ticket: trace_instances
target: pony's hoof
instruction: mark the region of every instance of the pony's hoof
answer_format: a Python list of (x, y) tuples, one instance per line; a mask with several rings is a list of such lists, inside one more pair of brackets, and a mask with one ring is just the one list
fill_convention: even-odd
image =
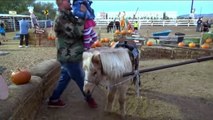
[(126, 120), (126, 119), (125, 115), (121, 115), (121, 120)]
[(105, 109), (104, 114), (105, 116), (109, 116), (112, 112), (110, 111), (106, 111)]

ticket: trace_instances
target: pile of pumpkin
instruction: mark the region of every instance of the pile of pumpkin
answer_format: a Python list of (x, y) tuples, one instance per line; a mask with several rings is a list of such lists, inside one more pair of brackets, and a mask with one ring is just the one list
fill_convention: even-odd
[(115, 37), (112, 39), (115, 39), (110, 42), (110, 47), (112, 47), (115, 43), (116, 42), (125, 37), (126, 36), (130, 36), (134, 33), (133, 30), (129, 29), (131, 30), (127, 30), (123, 29), (124, 30), (119, 31), (121, 30), (115, 30), (113, 37)]
[(208, 38), (204, 41), (206, 42), (202, 45), (201, 44), (201, 48), (207, 49), (212, 47), (213, 46), (212, 42), (213, 44), (213, 39), (212, 38)]
[[(204, 43), (200, 46), (202, 49), (209, 49), (210, 48), (210, 44), (212, 44), (212, 40), (213, 39), (209, 38), (207, 39), (206, 39)], [(189, 48), (195, 48), (196, 46), (196, 44), (192, 42), (188, 44)], [(186, 45), (182, 42), (180, 42), (179, 44), (178, 42), (178, 47), (183, 47)]]
[(115, 37), (119, 35), (125, 36), (125, 35), (129, 36), (127, 35), (132, 35), (133, 34), (133, 30), (124, 30), (126, 29), (119, 31), (120, 30), (115, 30), (114, 34), (114, 38)]
[(46, 39), (51, 40), (55, 40), (56, 38), (56, 37), (51, 31), (48, 35), (48, 38)]
[(103, 47), (107, 47), (112, 46), (110, 45), (114, 42), (112, 41), (108, 38), (101, 38), (101, 39), (96, 41), (96, 42), (92, 44), (91, 48)]

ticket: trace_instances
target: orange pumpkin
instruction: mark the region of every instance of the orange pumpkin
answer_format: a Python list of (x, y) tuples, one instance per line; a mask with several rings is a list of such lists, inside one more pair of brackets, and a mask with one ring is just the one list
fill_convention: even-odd
[(104, 38), (104, 42), (108, 42), (107, 43), (111, 40), (108, 38)]
[(105, 38), (101, 38), (100, 41), (101, 42), (105, 42)]
[(52, 39), (50, 35), (48, 35), (48, 40), (51, 40)]
[(55, 36), (54, 35), (50, 33), (48, 36), (48, 40), (55, 40)]
[(96, 48), (96, 44), (94, 42), (91, 47), (92, 48)]
[(211, 43), (213, 41), (211, 40), (213, 39), (209, 38), (205, 40), (205, 43)]
[(131, 30), (132, 29), (128, 30), (128, 34), (132, 34), (134, 32)]
[(192, 42), (190, 43), (189, 44), (190, 49), (191, 48), (195, 48), (196, 46), (196, 44)]
[(184, 45), (184, 43), (183, 42), (179, 42), (178, 45), (178, 47), (183, 47)]
[(153, 42), (151, 41), (149, 41), (145, 44), (148, 46), (152, 46), (153, 44)]
[(206, 49), (210, 48), (209, 47), (209, 45), (205, 43), (202, 45), (201, 44), (201, 48)]
[(122, 30), (121, 33), (122, 35), (126, 35), (127, 31), (126, 33), (126, 30)]
[(99, 47), (103, 46), (102, 45), (100, 41), (95, 41), (97, 42), (93, 43), (91, 47), (94, 48)]
[(102, 46), (101, 42), (97, 41), (96, 41), (95, 45), (96, 43), (96, 47), (101, 47)]
[(120, 32), (121, 31), (117, 30), (116, 29), (115, 34), (119, 35), (117, 34), (120, 34)]
[(21, 70), (19, 68), (17, 72), (12, 72), (11, 76), (11, 80), (14, 84), (18, 85), (25, 84), (29, 82), (31, 78), (31, 73), (27, 70)]
[(55, 40), (55, 36), (51, 36), (51, 40)]

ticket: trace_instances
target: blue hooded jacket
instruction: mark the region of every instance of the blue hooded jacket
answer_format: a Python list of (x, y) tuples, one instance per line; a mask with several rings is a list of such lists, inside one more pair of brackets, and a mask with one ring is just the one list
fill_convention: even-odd
[(4, 25), (5, 24), (1, 23), (0, 28), (0, 33), (5, 33)]
[(5, 31), (3, 27), (0, 27), (0, 33), (5, 33)]
[[(95, 17), (94, 11), (91, 7), (92, 2), (90, 1), (85, 2), (84, 0), (76, 0), (73, 4), (72, 8), (73, 10), (73, 14), (79, 18), (84, 19), (94, 19)], [(86, 6), (87, 10), (86, 12), (82, 12), (80, 9), (81, 4), (84, 4)]]

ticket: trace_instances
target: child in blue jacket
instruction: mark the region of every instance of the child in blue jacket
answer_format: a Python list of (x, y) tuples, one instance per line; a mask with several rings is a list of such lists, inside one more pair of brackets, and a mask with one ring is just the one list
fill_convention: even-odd
[[(96, 24), (94, 20), (95, 16), (94, 11), (91, 7), (92, 1), (88, 0), (73, 0), (73, 6), (72, 4), (73, 13), (75, 16), (81, 19), (85, 20), (84, 28), (83, 32), (84, 40), (84, 49), (86, 50), (90, 49), (91, 45), (97, 40), (97, 34), (94, 30), (93, 28), (97, 25)], [(84, 5), (87, 9), (87, 11), (86, 12), (82, 12), (80, 9), (81, 5)]]

